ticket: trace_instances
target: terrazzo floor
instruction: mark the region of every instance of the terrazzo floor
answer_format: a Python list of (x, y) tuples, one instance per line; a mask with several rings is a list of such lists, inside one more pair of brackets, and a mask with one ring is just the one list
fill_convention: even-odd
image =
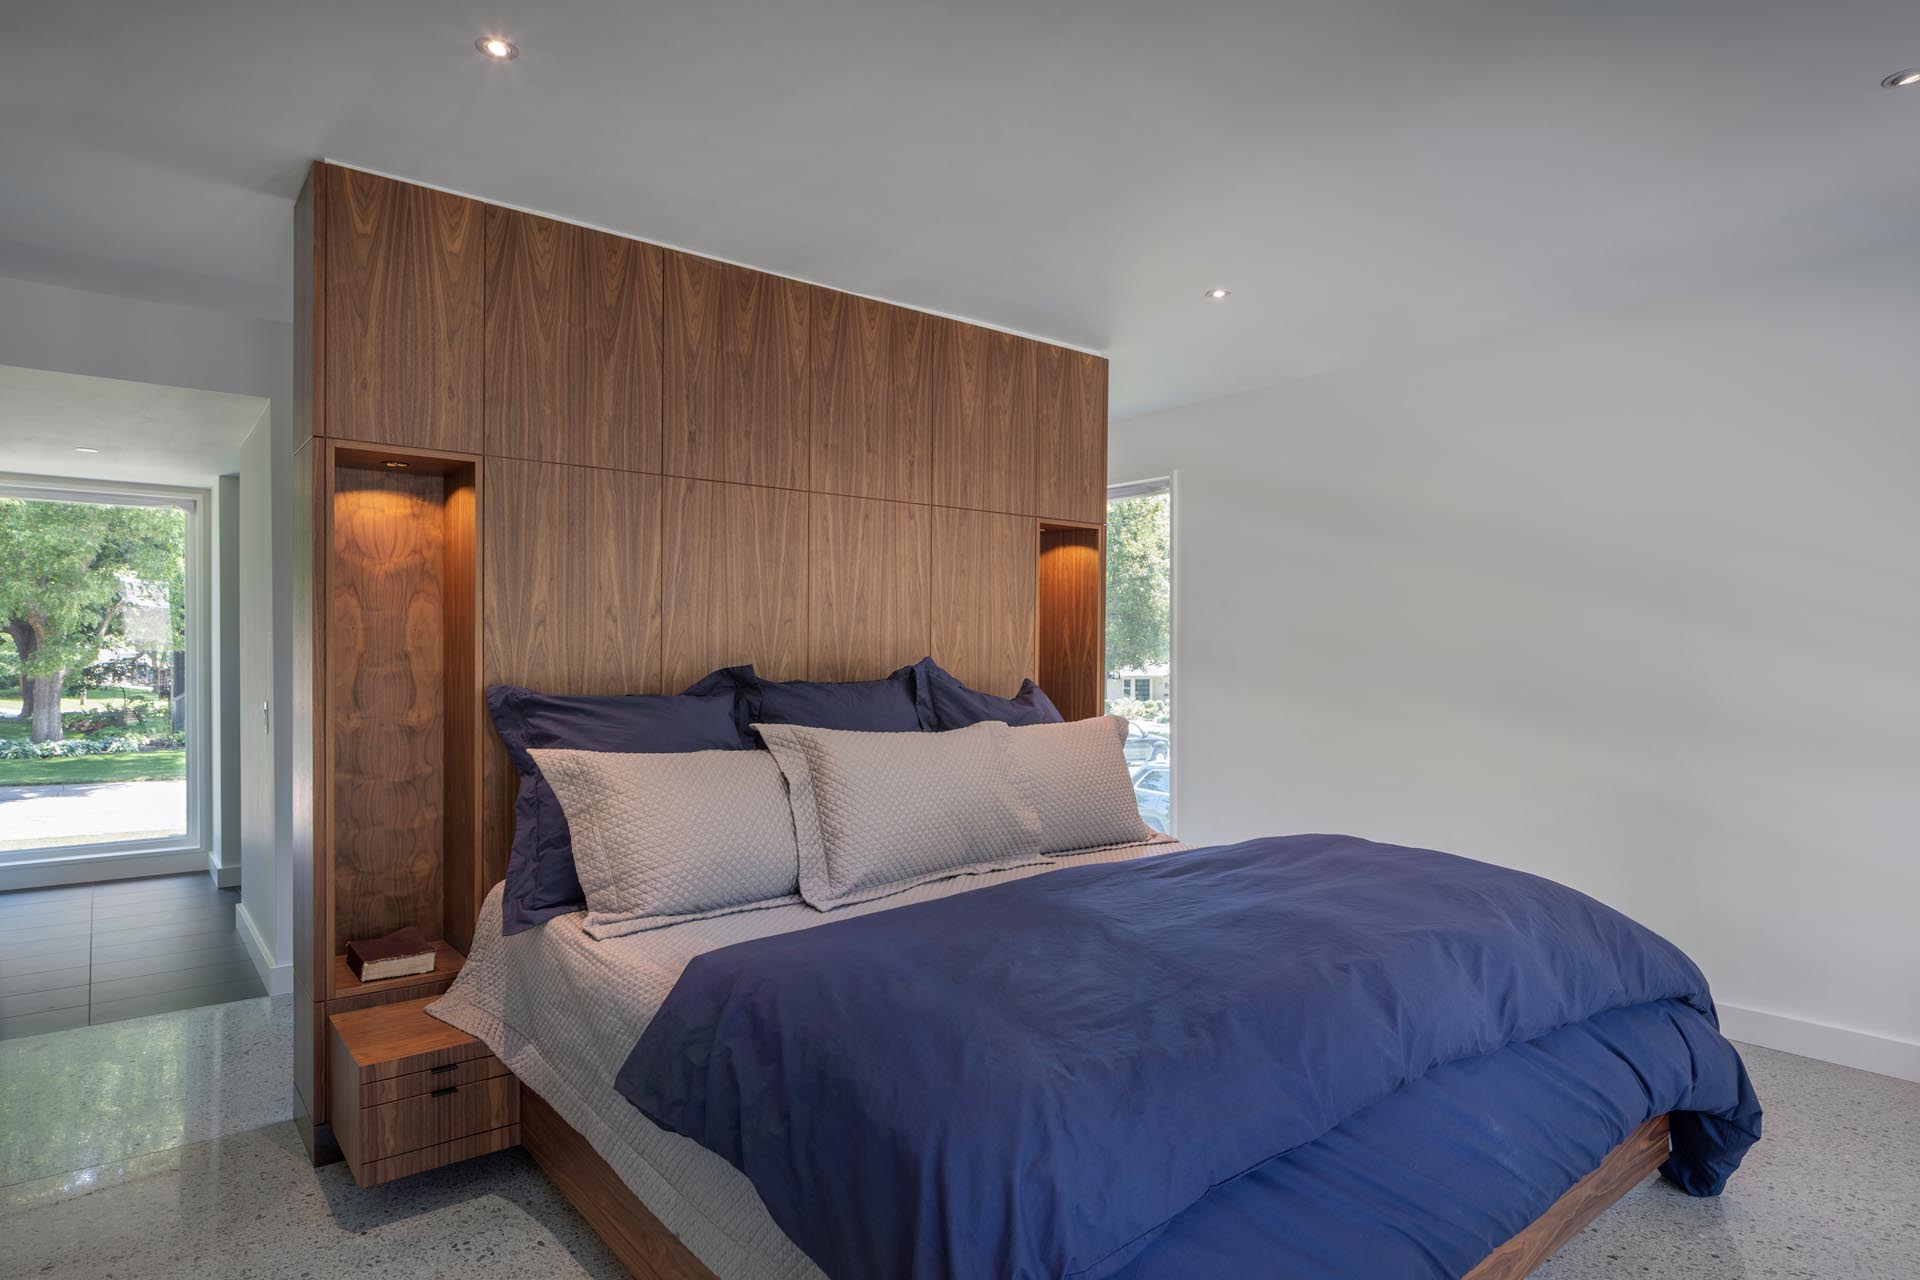
[[(311, 1168), (290, 1122), (291, 1001), (261, 998), (0, 1042), (0, 1275), (111, 1280), (115, 1277), (403, 1277), (407, 1280), (625, 1276), (616, 1262), (534, 1166), (518, 1150), (500, 1153), (372, 1189), (355, 1188), (343, 1164)], [(1766, 1136), (1718, 1200), (1693, 1200), (1656, 1181), (1643, 1184), (1536, 1273), (1544, 1280), (1655, 1276), (1703, 1280), (1812, 1277), (1822, 1280), (1913, 1280), (1920, 1275), (1920, 1085), (1742, 1045), (1766, 1114)]]

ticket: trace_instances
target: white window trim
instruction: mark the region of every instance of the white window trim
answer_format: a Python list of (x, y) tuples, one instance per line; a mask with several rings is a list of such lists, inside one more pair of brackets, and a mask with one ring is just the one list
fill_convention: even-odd
[[(210, 659), (211, 491), (207, 489), (122, 482), (45, 477), (0, 473), (0, 496), (45, 500), (179, 507), (185, 511), (187, 556), (185, 621), (188, 683), (191, 697), (188, 713), (186, 834), (171, 841), (136, 840), (0, 851), (0, 874), (34, 868), (80, 872), (85, 865), (162, 858), (170, 863), (193, 857), (202, 868), (209, 850), (213, 758), (211, 752), (213, 694)], [(0, 875), (5, 887), (15, 887), (12, 876)], [(44, 882), (43, 876), (29, 876), (32, 882)]]

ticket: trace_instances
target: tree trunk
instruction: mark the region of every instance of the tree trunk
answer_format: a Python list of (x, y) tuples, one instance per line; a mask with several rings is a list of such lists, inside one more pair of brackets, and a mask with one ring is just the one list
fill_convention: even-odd
[(172, 657), (173, 668), (170, 692), (171, 724), (176, 731), (184, 729), (186, 724), (186, 706), (183, 695), (186, 687), (186, 655), (184, 650), (174, 650)]
[(50, 674), (24, 677), (23, 685), (30, 693), (32, 706), (31, 741), (37, 743), (63, 740), (64, 733), (61, 716), (62, 696), (65, 672), (61, 670)]

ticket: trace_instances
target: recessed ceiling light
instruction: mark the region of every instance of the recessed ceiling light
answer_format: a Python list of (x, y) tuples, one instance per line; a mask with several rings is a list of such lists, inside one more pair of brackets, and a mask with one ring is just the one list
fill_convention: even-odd
[(1896, 88), (1920, 85), (1920, 68), (1913, 68), (1895, 73), (1885, 78), (1881, 83), (1884, 88)]
[(496, 36), (483, 36), (475, 40), (475, 47), (488, 57), (498, 60), (509, 60), (517, 57), (519, 53), (517, 46), (502, 37)]
[(1217, 287), (1207, 290), (1205, 295), (1208, 299), (1217, 301), (1222, 300), (1230, 296), (1230, 290), (1222, 287)]
[(75, 446), (73, 451), (84, 454), (96, 454), (100, 452), (99, 448), (84, 446)]

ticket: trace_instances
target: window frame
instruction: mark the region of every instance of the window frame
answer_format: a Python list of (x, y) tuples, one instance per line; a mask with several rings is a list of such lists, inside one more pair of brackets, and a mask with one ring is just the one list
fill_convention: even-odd
[(209, 854), (214, 762), (212, 743), (214, 693), (211, 678), (211, 490), (204, 488), (0, 473), (0, 496), (31, 500), (177, 508), (184, 512), (186, 554), (184, 619), (189, 700), (187, 717), (185, 834), (173, 840), (140, 839), (0, 850), (0, 872), (35, 866), (42, 867), (164, 855), (197, 855), (203, 860)]

